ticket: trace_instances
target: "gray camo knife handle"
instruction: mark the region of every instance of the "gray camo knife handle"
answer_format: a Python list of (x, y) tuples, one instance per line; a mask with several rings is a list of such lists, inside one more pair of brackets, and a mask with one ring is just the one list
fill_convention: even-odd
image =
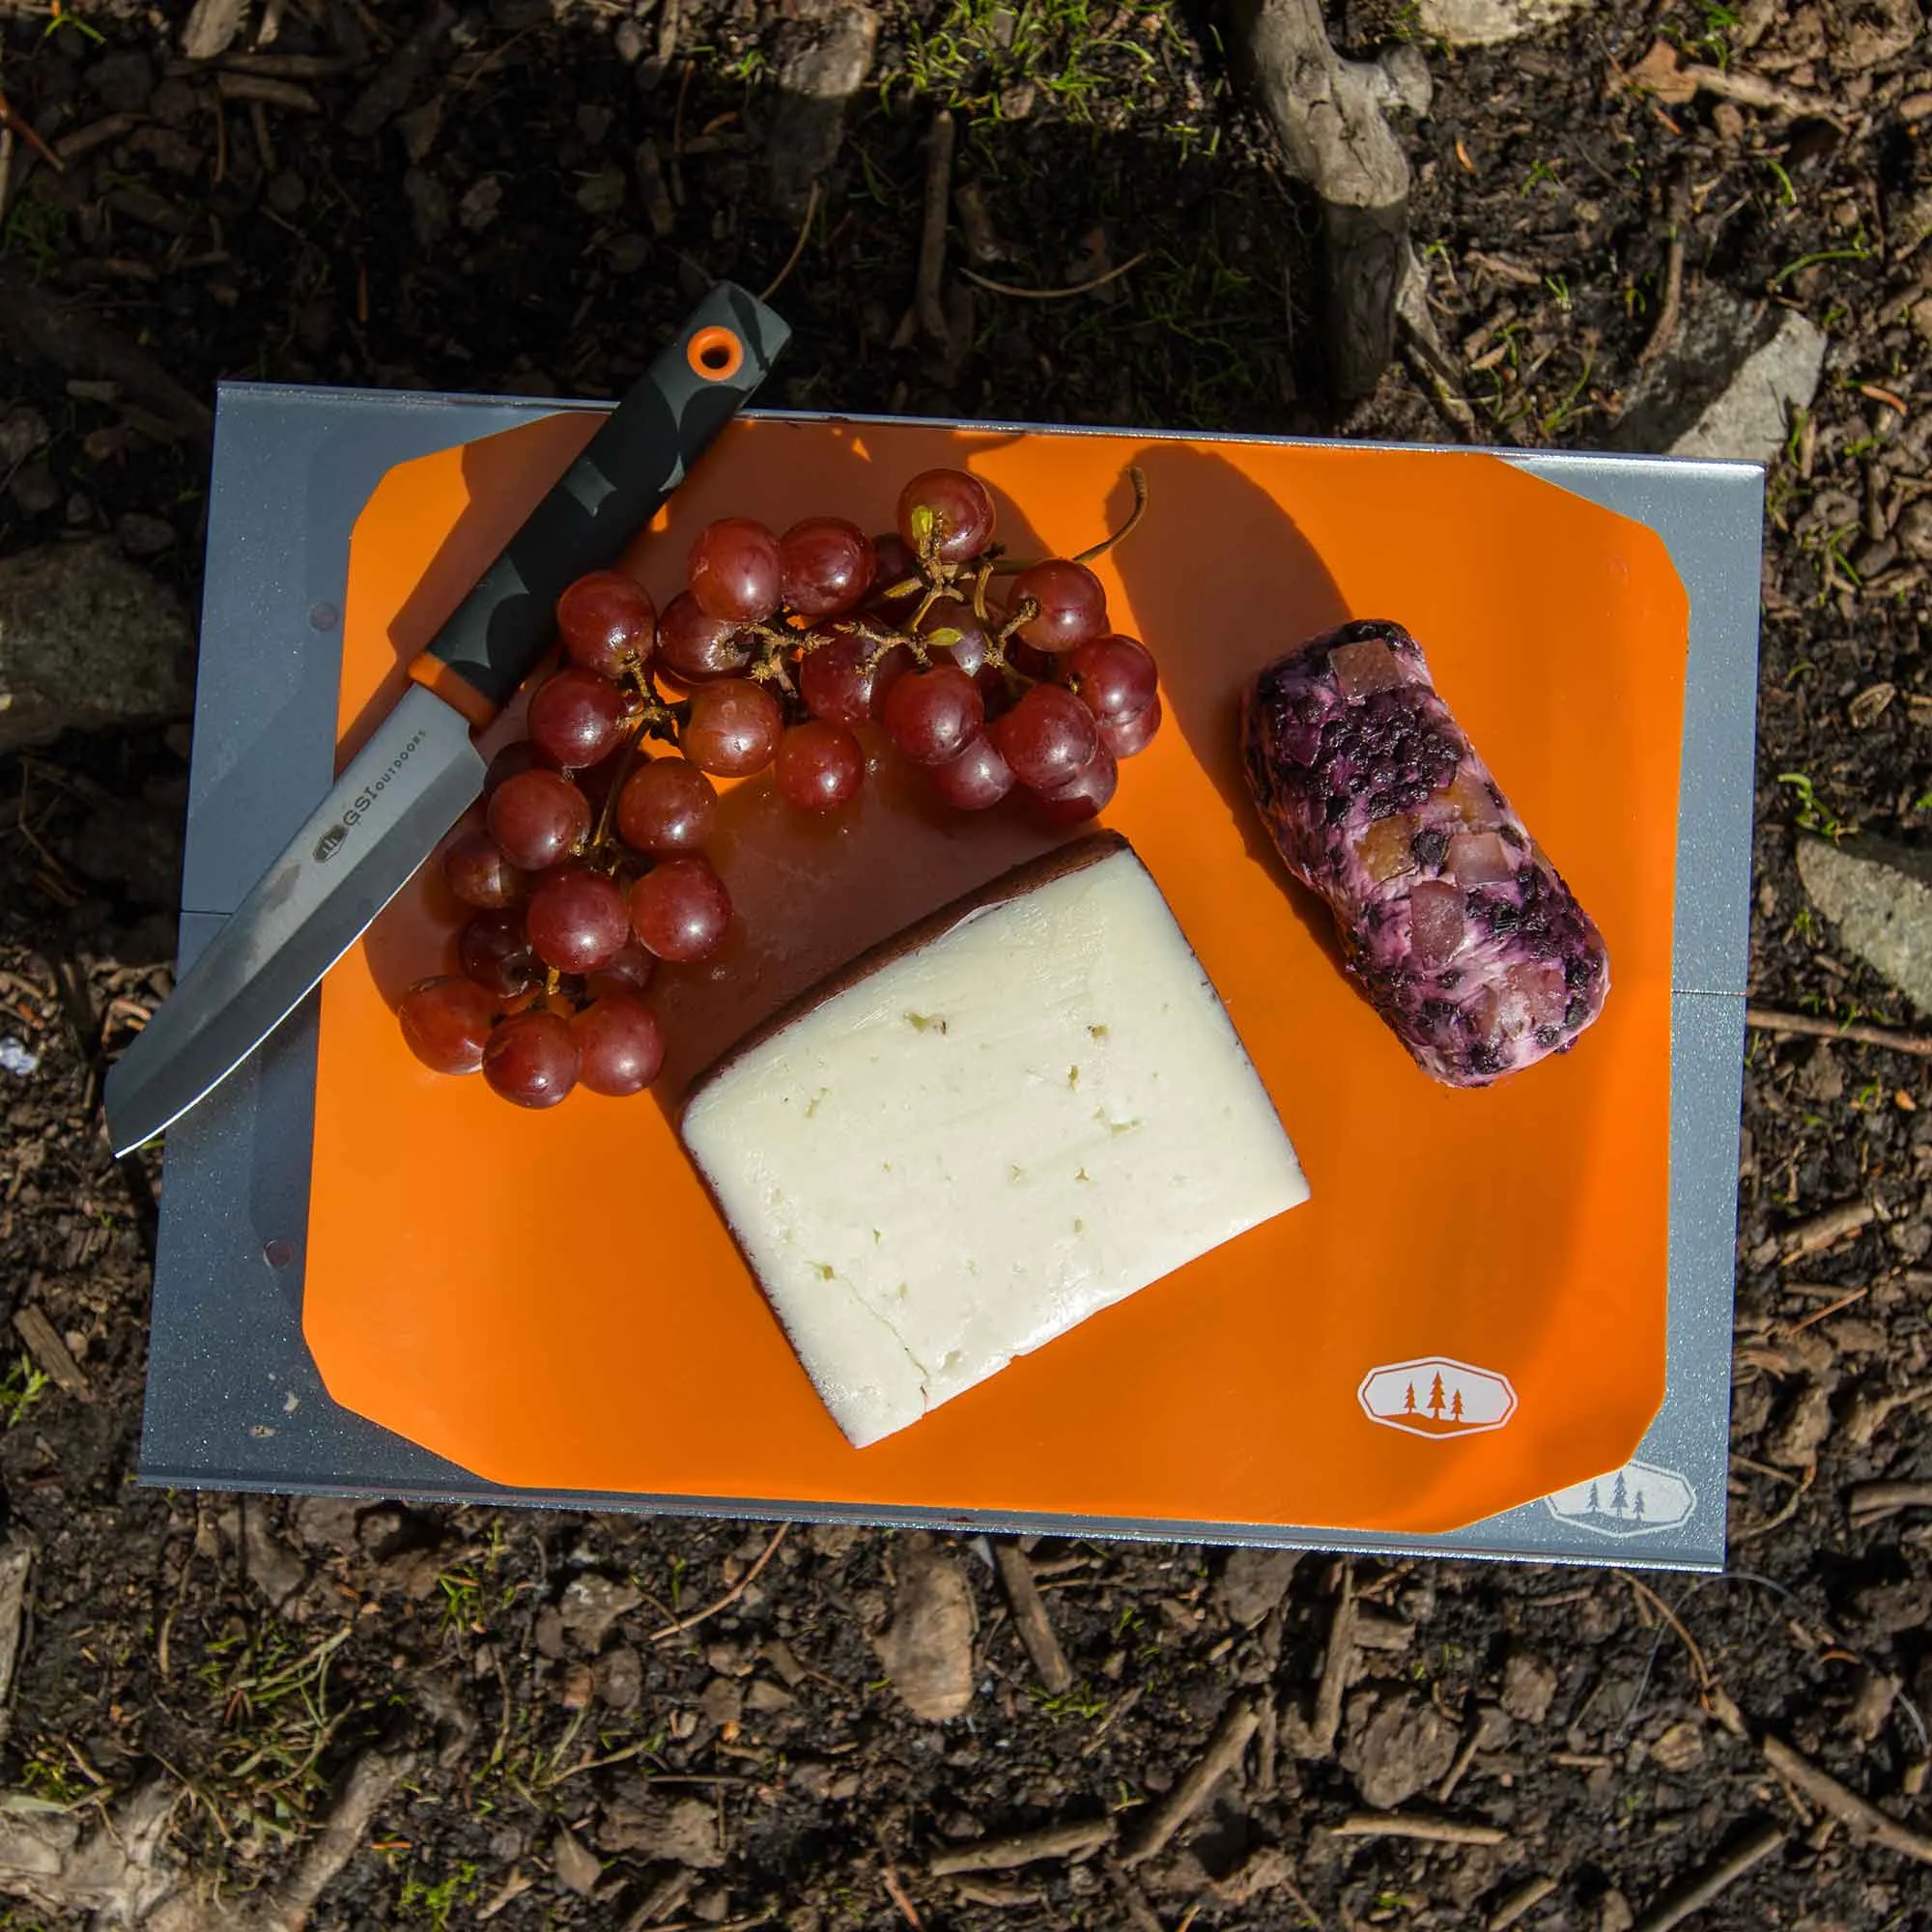
[(610, 567), (661, 506), (712, 440), (757, 389), (791, 335), (781, 319), (742, 288), (721, 281), (703, 298), (412, 665), (413, 675), (481, 726), (507, 703), (554, 639), (554, 607), (563, 589), (588, 571)]

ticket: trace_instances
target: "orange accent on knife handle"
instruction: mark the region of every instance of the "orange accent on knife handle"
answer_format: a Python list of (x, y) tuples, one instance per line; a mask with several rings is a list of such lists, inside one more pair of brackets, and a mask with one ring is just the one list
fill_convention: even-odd
[(412, 668), (412, 675), (481, 726), (506, 705), (554, 641), (555, 602), (570, 583), (590, 571), (611, 567), (669, 497), (718, 434), (754, 393), (790, 335), (785, 323), (741, 288), (721, 281), (696, 306), (479, 579)]

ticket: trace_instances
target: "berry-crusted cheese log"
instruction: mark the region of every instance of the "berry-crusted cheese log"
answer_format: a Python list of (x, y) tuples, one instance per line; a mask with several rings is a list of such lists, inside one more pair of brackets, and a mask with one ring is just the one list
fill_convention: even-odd
[(1610, 980), (1602, 936), (1514, 810), (1433, 685), (1421, 647), (1402, 627), (1386, 621), (1355, 621), (1329, 632), (1265, 668), (1244, 694), (1242, 753), (1251, 794), (1290, 871), (1327, 901), (1351, 973), (1424, 1069), (1452, 1086), (1481, 1086), (1569, 1047), (1601, 1011)]

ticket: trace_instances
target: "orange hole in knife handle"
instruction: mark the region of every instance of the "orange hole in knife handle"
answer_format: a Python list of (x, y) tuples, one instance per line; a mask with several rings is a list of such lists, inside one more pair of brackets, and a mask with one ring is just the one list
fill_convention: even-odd
[(497, 715), (496, 706), (447, 664), (425, 650), (411, 661), (410, 676), (463, 715), (476, 730), (485, 729)]
[(736, 374), (744, 363), (744, 348), (741, 340), (733, 331), (721, 326), (711, 326), (697, 331), (691, 339), (687, 353), (691, 368), (702, 381), (724, 382)]

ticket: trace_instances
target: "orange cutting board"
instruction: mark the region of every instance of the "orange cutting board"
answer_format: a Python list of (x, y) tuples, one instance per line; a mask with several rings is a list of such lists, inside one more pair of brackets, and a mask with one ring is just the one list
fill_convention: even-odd
[[(303, 1326), (333, 1398), (497, 1485), (692, 1498), (1404, 1532), (1445, 1532), (1618, 1465), (1636, 1448), (1664, 1392), (1671, 923), (1689, 607), (1657, 536), (1492, 456), (770, 418), (734, 423), (632, 553), (631, 567), (668, 600), (695, 531), (721, 513), (785, 523), (823, 510), (886, 529), (903, 479), (939, 462), (970, 467), (992, 487), (1010, 554), (1073, 554), (1122, 521), (1137, 465), (1151, 491), (1142, 526), (1100, 564), (1116, 626), (1145, 638), (1160, 663), (1168, 722), (1104, 815), (1147, 862), (1225, 1003), (1307, 1169), (1311, 1203), (1217, 1249), (870, 1449), (851, 1449), (823, 1409), (680, 1151), (671, 1122), (682, 1083), (729, 1040), (825, 969), (1055, 839), (1013, 799), (987, 815), (946, 812), (885, 747), (860, 805), (824, 822), (788, 811), (759, 778), (730, 789), (714, 855), (741, 914), (725, 957), (660, 979), (673, 1059), (658, 1093), (623, 1102), (579, 1093), (546, 1115), (511, 1109), (476, 1080), (433, 1077), (402, 1046), (390, 1004), (409, 980), (450, 966), (459, 913), (426, 871), (325, 980)], [(1603, 1018), (1570, 1053), (1481, 1092), (1431, 1081), (1341, 975), (1322, 913), (1284, 874), (1245, 796), (1235, 743), (1237, 693), (1267, 660), (1346, 617), (1395, 618), (1424, 643), (1440, 692), (1606, 938), (1613, 984)], [(567, 412), (390, 471), (353, 533), (340, 696), (344, 754), (403, 689), (403, 668), (595, 427), (594, 413)]]

